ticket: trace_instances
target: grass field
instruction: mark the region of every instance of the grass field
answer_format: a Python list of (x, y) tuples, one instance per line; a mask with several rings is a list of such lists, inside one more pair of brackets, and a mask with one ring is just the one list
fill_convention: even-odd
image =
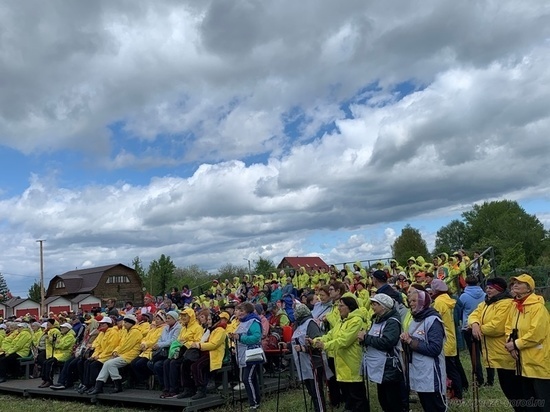
[[(43, 399), (35, 398), (26, 399), (21, 397), (0, 394), (0, 401), (5, 410), (12, 412), (75, 412), (95, 412), (99, 410), (107, 412), (122, 412), (179, 410), (176, 408), (132, 407), (114, 404), (110, 406), (103, 404), (96, 406), (84, 402), (72, 401), (62, 401), (50, 398)], [(504, 412), (513, 410), (506, 402), (497, 381), (494, 387), (483, 387), (479, 389), (480, 410), (487, 411), (497, 411)], [(303, 395), (301, 389), (292, 389), (280, 393), (279, 403), (279, 412), (298, 412), (305, 411)], [(472, 411), (472, 390), (466, 392), (462, 404), (456, 404), (450, 405), (449, 411)], [(276, 412), (276, 395), (272, 394), (262, 401), (261, 412)], [(369, 385), (371, 412), (381, 412), (376, 396), (376, 388), (374, 384)], [(461, 356), (462, 363), (471, 382), (471, 366), (467, 351), (462, 351)], [(238, 404), (234, 406), (230, 403), (224, 407), (214, 409), (210, 412), (236, 412), (240, 410)], [(411, 403), (411, 411), (422, 411), (418, 403)], [(243, 402), (243, 411), (248, 410), (247, 404)], [(312, 411), (311, 406), (308, 399), (308, 411)], [(342, 412), (342, 408), (334, 412)]]

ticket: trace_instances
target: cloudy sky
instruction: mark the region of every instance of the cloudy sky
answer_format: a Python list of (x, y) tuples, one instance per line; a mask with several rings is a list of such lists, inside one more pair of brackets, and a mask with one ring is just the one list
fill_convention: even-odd
[(436, 231), (476, 202), (504, 198), (516, 200), (550, 227), (550, 3), (500, 0), (473, 2), (431, 0), (382, 2), (309, 0), (268, 2), (257, 0), (209, 1), (70, 1), (0, 2), (0, 210), (0, 269), (13, 293), (24, 296), (39, 273), (38, 239), (44, 239), (45, 280), (71, 269), (114, 263), (129, 264), (136, 255), (147, 264), (164, 252), (180, 267), (196, 264), (213, 272), (223, 264), (245, 265), (261, 256), (278, 263), (283, 256), (318, 255), (333, 263), (389, 256), (392, 242), (407, 222), (420, 230), (432, 248)]

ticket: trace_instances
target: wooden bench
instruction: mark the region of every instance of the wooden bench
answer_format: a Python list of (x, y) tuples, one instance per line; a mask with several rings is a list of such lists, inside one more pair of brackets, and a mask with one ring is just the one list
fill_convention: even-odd
[(25, 367), (25, 378), (29, 380), (30, 372), (30, 367), (34, 367), (35, 361), (34, 357), (35, 356), (31, 355), (30, 356), (24, 357), (19, 358), (18, 360), (21, 367)]

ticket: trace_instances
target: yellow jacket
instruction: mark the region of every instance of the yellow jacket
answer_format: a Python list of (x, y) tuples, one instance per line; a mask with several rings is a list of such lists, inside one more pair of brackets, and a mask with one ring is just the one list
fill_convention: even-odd
[(94, 357), (102, 363), (104, 363), (111, 358), (113, 352), (118, 345), (120, 341), (120, 333), (116, 327), (109, 327), (105, 332), (101, 332), (99, 336), (103, 335), (101, 339), (94, 352)]
[(140, 351), (140, 345), (142, 338), (142, 334), (138, 327), (134, 325), (125, 333), (118, 345), (113, 352), (117, 352), (118, 355), (127, 362), (129, 363), (139, 355)]
[(515, 346), (519, 349), (520, 355), (522, 377), (550, 379), (550, 342), (550, 316), (544, 304), (544, 298), (533, 293), (527, 297), (523, 304), (523, 313), (518, 310), (514, 301), (506, 322), (505, 333), (508, 338), (514, 329), (517, 329), (518, 337), (515, 341)]
[(2, 346), (2, 344), (4, 340), (6, 337), (6, 333), (5, 329), (0, 329), (0, 349)]
[(515, 370), (515, 362), (504, 346), (508, 336), (505, 332), (505, 327), (509, 314), (513, 307), (512, 298), (504, 298), (488, 305), (484, 302), (480, 303), (476, 309), (468, 316), (468, 325), (479, 324), (483, 336), (481, 342), (483, 363), (486, 368), (497, 368), (511, 370)]
[(57, 343), (60, 339), (61, 338), (61, 334), (60, 330), (56, 327), (52, 327), (51, 329), (47, 330), (46, 335), (47, 333), (46, 342), (46, 358), (49, 358), (53, 356), (53, 352), (54, 348), (53, 349), (54, 339), (56, 348), (54, 349), (57, 349)]
[(145, 338), (151, 329), (151, 325), (148, 321), (140, 323), (139, 324), (135, 326), (139, 329), (142, 334), (142, 337)]
[(9, 355), (13, 353), (17, 353), (20, 357), (25, 357), (29, 356), (31, 347), (32, 339), (32, 334), (29, 328), (22, 328), (13, 340), (6, 351), (6, 355)]
[(224, 327), (218, 325), (211, 333), (207, 341), (200, 343), (200, 351), (209, 351), (210, 371), (213, 371), (222, 368), (223, 359), (225, 354), (225, 345), (227, 334)]
[(38, 347), (40, 340), (44, 333), (44, 332), (41, 327), (40, 329), (39, 329), (32, 334), (32, 343), (34, 347)]
[(325, 350), (333, 354), (335, 362), (336, 375), (338, 382), (362, 382), (362, 377), (360, 373), (362, 357), (362, 350), (359, 344), (357, 337), (358, 332), (363, 329), (363, 320), (358, 308), (352, 312), (334, 328), (333, 328), (325, 335), (315, 340), (321, 340), (324, 344)]
[(178, 340), (188, 348), (190, 347), (191, 343), (200, 341), (204, 333), (204, 329), (203, 328), (196, 319), (195, 312), (191, 308), (187, 308), (182, 311), (190, 317), (189, 321), (187, 326), (182, 326), (181, 330), (178, 336)]
[(73, 348), (75, 344), (76, 340), (75, 334), (73, 330), (69, 330), (66, 334), (55, 334), (57, 337), (55, 343), (47, 338), (46, 345), (46, 354), (47, 358), (52, 357), (52, 348), (53, 350), (53, 355), (58, 361), (63, 362), (69, 359), (72, 353)]
[(450, 297), (447, 293), (443, 293), (435, 298), (433, 305), (433, 308), (438, 311), (441, 316), (443, 322), (446, 338), (444, 346), (444, 352), (445, 356), (457, 356), (457, 351), (456, 331), (453, 314), (454, 312), (454, 308), (456, 304), (456, 300)]
[(158, 327), (152, 327), (144, 338), (142, 340), (140, 344), (145, 345), (146, 349), (141, 352), (140, 357), (144, 357), (148, 359), (152, 359), (152, 347), (159, 339), (162, 333), (164, 325)]

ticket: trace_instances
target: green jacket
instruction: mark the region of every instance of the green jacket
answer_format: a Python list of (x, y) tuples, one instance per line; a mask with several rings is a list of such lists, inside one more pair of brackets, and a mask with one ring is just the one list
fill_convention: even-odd
[(324, 343), (325, 350), (334, 356), (336, 373), (337, 380), (341, 382), (362, 382), (362, 377), (360, 373), (362, 357), (362, 350), (359, 344), (357, 336), (359, 331), (363, 329), (363, 320), (359, 308), (350, 313), (347, 318), (343, 320), (325, 335), (319, 339)]
[(30, 354), (32, 339), (32, 335), (31, 331), (27, 328), (22, 328), (19, 332), (9, 347), (6, 351), (6, 355), (9, 355), (15, 353), (22, 357), (26, 357)]

